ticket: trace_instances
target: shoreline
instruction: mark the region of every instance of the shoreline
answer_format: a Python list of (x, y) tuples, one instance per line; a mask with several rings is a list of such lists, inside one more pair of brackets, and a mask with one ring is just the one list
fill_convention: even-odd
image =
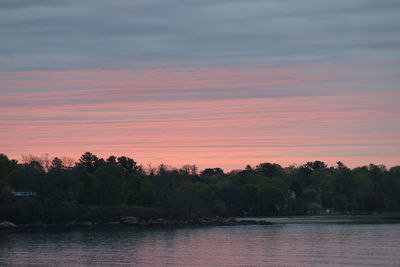
[(115, 221), (101, 222), (94, 222), (86, 221), (62, 223), (40, 223), (18, 224), (8, 221), (0, 222), (0, 229), (40, 229), (63, 228), (69, 229), (70, 228), (81, 228), (124, 227), (147, 228), (172, 227), (207, 226), (225, 226), (248, 225), (272, 225), (273, 223), (263, 220), (249, 220), (243, 219), (239, 220), (236, 218), (231, 217), (227, 218), (203, 218), (183, 220), (165, 219), (166, 218), (151, 219), (147, 220), (129, 216), (127, 216)]
[(323, 215), (293, 216), (271, 217), (254, 217), (240, 218), (236, 218), (237, 220), (258, 221), (267, 221), (273, 224), (313, 224), (336, 223), (351, 223), (360, 224), (362, 223), (367, 224), (390, 223), (400, 223), (400, 214), (398, 215)]
[(67, 229), (80, 228), (113, 228), (117, 227), (150, 228), (161, 228), (163, 227), (172, 228), (208, 226), (232, 226), (249, 225), (304, 224), (392, 224), (400, 223), (400, 215), (311, 215), (307, 216), (255, 217), (236, 217), (223, 218), (219, 217), (213, 218), (201, 218), (182, 220), (168, 219), (164, 218), (152, 219), (142, 219), (131, 216), (126, 216), (114, 221), (100, 222), (93, 222), (87, 221), (60, 223), (38, 223), (18, 224), (8, 221), (0, 222), (0, 229), (46, 229), (63, 228)]

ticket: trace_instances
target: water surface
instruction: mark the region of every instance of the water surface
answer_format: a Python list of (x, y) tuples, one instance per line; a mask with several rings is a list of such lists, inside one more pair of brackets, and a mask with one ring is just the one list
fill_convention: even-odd
[(132, 228), (116, 229), (82, 229), (68, 230), (0, 232), (0, 265), (81, 266), (103, 265), (110, 266), (400, 266), (400, 224), (280, 224), (264, 226), (233, 226), (168, 229), (136, 229)]

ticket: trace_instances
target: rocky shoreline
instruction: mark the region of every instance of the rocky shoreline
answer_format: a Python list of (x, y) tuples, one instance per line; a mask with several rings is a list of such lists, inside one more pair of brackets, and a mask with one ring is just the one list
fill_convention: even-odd
[(104, 226), (111, 227), (122, 227), (126, 226), (133, 227), (173, 227), (196, 226), (224, 226), (247, 225), (270, 225), (273, 223), (266, 221), (247, 220), (243, 219), (239, 220), (235, 218), (223, 218), (219, 217), (213, 218), (200, 218), (184, 220), (179, 220), (163, 218), (153, 219), (143, 219), (131, 216), (125, 216), (117, 220), (105, 222), (94, 222), (86, 221), (62, 223), (47, 224), (45, 223), (18, 224), (8, 221), (0, 222), (0, 229), (27, 228), (40, 228), (63, 227), (71, 228), (78, 227), (82, 227), (86, 228), (91, 227), (100, 227)]
[(219, 217), (209, 218), (207, 217), (183, 220), (172, 219), (168, 218), (146, 219), (130, 216), (124, 216), (118, 219), (104, 222), (79, 221), (64, 223), (39, 223), (17, 224), (13, 222), (7, 221), (0, 222), (0, 229), (13, 229), (36, 228), (54, 228), (58, 227), (67, 228), (80, 228), (103, 227), (146, 227), (150, 228), (163, 227), (175, 227), (198, 226), (225, 226), (248, 225), (261, 225), (284, 224), (310, 224), (315, 223), (319, 224), (330, 223), (362, 223), (400, 223), (400, 215), (387, 216), (377, 215), (379, 216), (363, 215), (346, 215), (342, 216), (307, 216), (279, 217), (237, 218), (231, 217), (227, 218)]
[[(248, 217), (243, 219), (247, 221), (267, 221), (273, 224), (321, 224), (332, 223), (339, 224), (337, 223), (352, 224), (350, 223), (359, 224), (368, 224), (391, 223), (400, 223), (400, 215), (396, 214), (397, 215), (332, 215), (310, 216), (298, 216), (276, 217), (254, 217), (252, 218)], [(243, 218), (236, 218), (240, 221)]]

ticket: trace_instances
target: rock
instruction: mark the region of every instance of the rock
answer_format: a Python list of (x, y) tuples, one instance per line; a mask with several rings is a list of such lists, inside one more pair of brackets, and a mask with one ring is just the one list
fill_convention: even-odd
[(110, 221), (106, 223), (105, 224), (105, 225), (112, 226), (119, 226), (120, 224), (120, 222), (116, 221)]
[(239, 225), (272, 225), (272, 223), (267, 221), (259, 220), (236, 220), (236, 224)]
[(13, 228), (17, 227), (17, 225), (13, 223), (8, 221), (5, 221), (0, 223), (0, 228)]
[(206, 225), (210, 224), (210, 220), (207, 218), (202, 218), (198, 220), (198, 223), (201, 225)]
[(28, 224), (21, 225), (19, 225), (27, 228), (33, 228), (31, 227), (37, 228), (42, 227), (42, 228), (46, 227), (46, 225), (40, 222), (37, 222)]
[(131, 216), (126, 216), (122, 218), (121, 221), (123, 224), (130, 225), (135, 225), (139, 224), (139, 220), (135, 217)]
[(89, 221), (82, 221), (84, 222), (80, 222), (75, 225), (79, 226), (88, 227), (93, 226), (93, 223)]

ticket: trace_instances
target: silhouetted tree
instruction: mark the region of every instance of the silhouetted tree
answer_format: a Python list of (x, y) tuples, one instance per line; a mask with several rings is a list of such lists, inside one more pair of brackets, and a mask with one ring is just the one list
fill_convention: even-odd
[(118, 164), (123, 168), (130, 171), (134, 171), (137, 170), (136, 162), (132, 159), (128, 157), (123, 156), (118, 158)]
[(111, 156), (107, 158), (106, 163), (113, 165), (117, 165), (117, 158), (115, 156)]
[(219, 168), (207, 168), (203, 170), (200, 175), (203, 176), (210, 176), (214, 175), (223, 174), (223, 170)]
[(283, 171), (282, 167), (278, 164), (267, 163), (267, 162), (265, 163), (261, 163), (256, 167), (256, 171), (261, 174), (268, 177), (273, 177), (282, 176), (283, 172)]
[(343, 162), (339, 161), (336, 162), (337, 166), (337, 169), (343, 169), (347, 168), (345, 164)]
[(307, 162), (306, 164), (302, 165), (300, 169), (303, 171), (302, 173), (307, 176), (312, 174), (314, 171), (328, 167), (327, 166), (324, 162), (320, 161), (315, 161), (313, 162)]
[(383, 209), (383, 186), (384, 188), (383, 181), (383, 177), (387, 169), (383, 166), (378, 166), (370, 163), (369, 168), (369, 174), (371, 178), (372, 183), (374, 187), (374, 192), (377, 204), (378, 212), (381, 213)]
[(86, 152), (80, 157), (78, 165), (79, 166), (86, 169), (91, 172), (93, 172), (97, 167), (101, 165), (101, 163), (105, 160), (101, 159), (100, 159), (95, 155), (90, 152)]
[[(48, 171), (32, 156), (21, 165), (15, 160), (10, 160), (5, 154), (0, 154), (0, 221), (8, 220), (17, 222), (53, 222), (77, 220), (114, 220), (135, 210), (139, 209), (162, 212), (163, 216), (183, 217), (262, 215), (288, 213), (304, 214), (322, 208), (331, 208), (335, 211), (368, 212), (400, 211), (400, 166), (393, 167), (389, 171), (383, 166), (373, 164), (352, 169), (348, 168), (341, 162), (337, 162), (337, 167), (328, 168), (322, 161), (309, 162), (299, 167), (293, 166), (283, 169), (278, 164), (268, 163), (261, 163), (254, 169), (249, 166), (242, 170), (236, 170), (225, 174), (221, 168), (206, 168), (198, 176), (195, 165), (185, 165), (179, 170), (162, 165), (147, 173), (132, 159), (122, 156), (118, 158), (110, 156), (106, 161), (87, 151), (80, 159), (75, 167), (65, 167), (63, 161), (56, 157), (52, 161)], [(12, 194), (26, 196), (30, 197), (16, 197)]]
[(50, 164), (50, 168), (56, 168), (60, 169), (64, 167), (63, 164), (62, 160), (57, 157), (55, 157), (52, 161), (51, 166)]

